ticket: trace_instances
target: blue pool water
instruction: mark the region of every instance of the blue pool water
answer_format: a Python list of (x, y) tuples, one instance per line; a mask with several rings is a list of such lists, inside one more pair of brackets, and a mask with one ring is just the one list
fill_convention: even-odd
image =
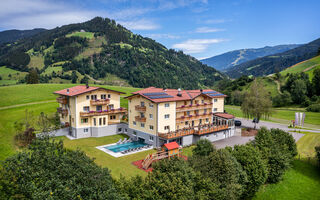
[(143, 143), (145, 142), (137, 141), (133, 141), (135, 142), (130, 142), (122, 144), (118, 144), (105, 147), (102, 148), (104, 148), (112, 151), (116, 153), (119, 152), (130, 149), (135, 148), (146, 146), (147, 144)]

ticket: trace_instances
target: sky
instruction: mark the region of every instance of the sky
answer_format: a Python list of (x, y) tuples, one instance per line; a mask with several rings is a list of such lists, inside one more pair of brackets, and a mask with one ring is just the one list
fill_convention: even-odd
[(89, 0), (0, 0), (0, 31), (12, 29), (21, 29), (45, 28), (49, 29), (68, 24), (88, 21), (96, 16), (107, 17), (115, 20), (133, 32), (153, 39), (169, 48), (181, 50), (185, 53), (200, 59), (206, 58), (233, 50), (247, 48), (257, 48), (285, 44), (300, 44), (307, 43), (320, 37), (320, 0), (314, 0), (213, 0)]

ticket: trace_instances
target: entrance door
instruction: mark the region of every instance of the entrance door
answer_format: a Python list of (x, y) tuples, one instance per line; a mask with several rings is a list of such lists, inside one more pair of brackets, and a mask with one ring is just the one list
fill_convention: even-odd
[(194, 121), (192, 121), (192, 128), (194, 125)]

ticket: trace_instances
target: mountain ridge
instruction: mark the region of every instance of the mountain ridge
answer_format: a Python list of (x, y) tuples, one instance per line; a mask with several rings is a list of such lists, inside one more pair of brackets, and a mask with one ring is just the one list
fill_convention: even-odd
[(34, 28), (36, 29), (24, 30), (20, 30), (14, 29), (1, 31), (0, 34), (0, 44), (5, 43), (9, 43), (14, 42), (20, 39), (27, 38), (44, 31), (46, 31), (46, 29), (40, 28)]

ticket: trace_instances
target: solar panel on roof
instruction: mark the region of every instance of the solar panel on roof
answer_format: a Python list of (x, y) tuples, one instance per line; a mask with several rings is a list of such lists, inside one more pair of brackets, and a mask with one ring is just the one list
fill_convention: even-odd
[(207, 94), (218, 93), (216, 91), (206, 91), (208, 92), (204, 92), (202, 93)]
[(225, 94), (223, 94), (209, 94), (209, 96), (221, 96)]
[(155, 99), (166, 98), (173, 98), (173, 96), (169, 95), (163, 95), (159, 96), (147, 96), (151, 99)]
[(143, 95), (148, 96), (162, 95), (169, 95), (167, 93), (163, 92), (156, 92), (152, 93), (143, 93)]

